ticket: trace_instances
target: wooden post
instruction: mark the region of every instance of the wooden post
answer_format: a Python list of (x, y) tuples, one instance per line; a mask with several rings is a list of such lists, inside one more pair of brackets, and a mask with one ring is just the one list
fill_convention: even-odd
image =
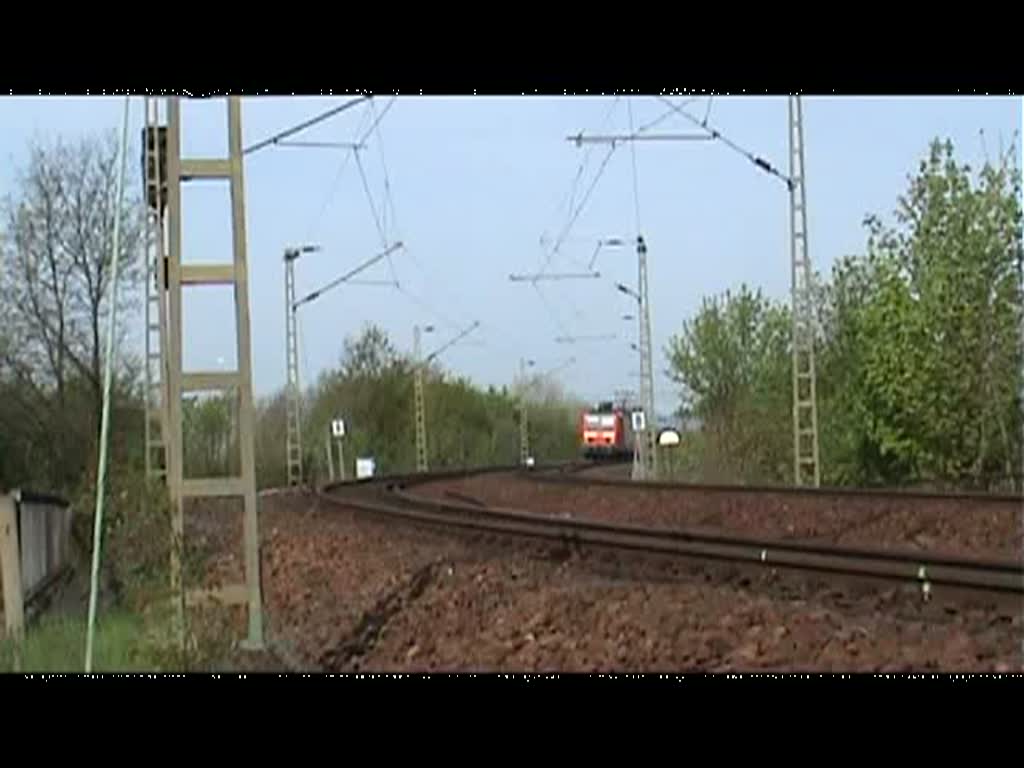
[(23, 636), (24, 626), (24, 608), (21, 575), (19, 537), (15, 499), (11, 494), (1, 494), (0, 499), (0, 568), (2, 572), (4, 604), (5, 628), (8, 635), (19, 642)]

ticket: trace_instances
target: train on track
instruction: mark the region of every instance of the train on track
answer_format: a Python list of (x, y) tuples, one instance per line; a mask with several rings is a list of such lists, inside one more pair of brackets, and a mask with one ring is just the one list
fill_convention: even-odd
[(582, 457), (592, 460), (619, 460), (631, 458), (634, 452), (635, 440), (631, 416), (632, 410), (624, 403), (617, 404), (610, 401), (599, 403), (581, 412), (579, 422), (579, 452)]

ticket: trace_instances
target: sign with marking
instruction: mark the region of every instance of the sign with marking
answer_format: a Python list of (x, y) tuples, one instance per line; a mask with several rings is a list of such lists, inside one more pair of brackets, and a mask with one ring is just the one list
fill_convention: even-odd
[(635, 432), (644, 431), (646, 427), (645, 415), (643, 410), (632, 411), (631, 417), (632, 423), (632, 427)]
[(334, 419), (332, 422), (332, 435), (336, 438), (342, 438), (345, 434), (345, 424), (343, 419)]

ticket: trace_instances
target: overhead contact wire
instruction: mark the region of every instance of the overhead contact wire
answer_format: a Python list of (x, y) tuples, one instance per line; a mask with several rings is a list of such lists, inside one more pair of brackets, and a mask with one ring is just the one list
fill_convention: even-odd
[(717, 129), (698, 119), (664, 97), (658, 95), (658, 98), (671, 108), (678, 114), (704, 130), (714, 139), (720, 141), (728, 147), (745, 157), (761, 170), (782, 180), (788, 187), (792, 187), (792, 180), (772, 165), (769, 161), (737, 144), (724, 135)]
[[(365, 170), (357, 152), (355, 152), (355, 159), (360, 176), (362, 184), (378, 233), (381, 238), (382, 246), (386, 251), (389, 247), (388, 239), (385, 232), (373, 198), (365, 172)], [(392, 278), (396, 283), (399, 283), (390, 252), (388, 252), (386, 258)]]

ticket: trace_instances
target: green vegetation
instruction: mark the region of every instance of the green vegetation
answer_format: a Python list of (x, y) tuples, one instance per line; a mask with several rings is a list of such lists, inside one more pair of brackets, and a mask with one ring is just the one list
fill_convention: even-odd
[[(866, 249), (840, 260), (816, 290), (819, 413), (823, 482), (844, 485), (925, 485), (996, 489), (1022, 480), (1022, 277), (1020, 173), (1007, 156), (976, 173), (955, 160), (952, 145), (935, 142), (901, 198), (892, 226), (869, 217)], [(29, 487), (66, 495), (75, 508), (74, 538), (83, 563), (90, 552), (102, 387), (104, 323), (110, 312), (110, 261), (117, 148), (112, 135), (33, 145), (0, 212), (0, 488)], [(705, 301), (665, 350), (671, 373), (682, 388), (681, 415), (697, 416), (705, 427), (671, 454), (673, 475), (703, 481), (790, 482), (792, 470), (790, 316), (789, 307), (744, 286)], [(98, 669), (195, 668), (224, 653), (224, 618), (196, 615), (189, 625), (191, 653), (182, 659), (159, 650), (167, 644), (167, 590), (171, 543), (166, 494), (144, 481), (142, 362), (119, 346), (113, 391), (103, 579), (114, 607), (101, 614)], [(410, 472), (415, 464), (412, 361), (371, 325), (346, 341), (335, 369), (323, 372), (303, 395), (304, 462), (310, 481), (326, 481), (325, 445), (330, 419), (341, 416), (348, 424), (345, 452), (349, 474), (358, 456), (374, 456), (380, 473)], [(529, 401), (532, 453), (542, 463), (575, 456), (577, 403), (548, 380), (517, 381), (510, 387), (482, 389), (434, 364), (426, 372), (425, 392), (429, 463), (432, 468), (516, 463), (520, 401)], [(189, 399), (183, 406), (186, 475), (229, 474), (238, 467), (236, 397)], [(285, 484), (285, 399), (280, 391), (256, 405), (255, 448), (257, 481), (262, 488)], [(24, 669), (65, 670), (80, 666), (84, 645), (80, 623), (51, 621), (30, 629), (24, 649)], [(142, 253), (139, 189), (128, 189), (122, 233), (120, 316), (125, 319), (141, 297)], [(192, 551), (185, 569), (191, 584), (200, 577), (205, 553)], [(11, 668), (10, 645), (0, 649), (0, 669)]]
[[(415, 470), (413, 361), (395, 349), (384, 331), (371, 324), (357, 337), (347, 339), (338, 368), (323, 373), (316, 384), (303, 395), (304, 468), (321, 482), (328, 478), (325, 443), (333, 417), (345, 418), (347, 429), (344, 446), (348, 477), (353, 475), (356, 456), (374, 456), (378, 473), (401, 473)], [(576, 449), (575, 420), (578, 406), (551, 383), (538, 380), (517, 381), (512, 390), (480, 389), (464, 378), (452, 376), (436, 365), (427, 368), (424, 390), (428, 443), (428, 461), (431, 468), (462, 467), (518, 463), (519, 453), (518, 398), (525, 395), (530, 407), (531, 450), (540, 462), (572, 458)], [(260, 405), (256, 440), (257, 476), (262, 487), (281, 485), (285, 482), (284, 444), (285, 402), (282, 392)]]
[[(986, 489), (1020, 487), (1021, 445), (1022, 328), (1020, 174), (1008, 156), (976, 175), (955, 160), (951, 144), (935, 142), (901, 201), (892, 227), (871, 216), (866, 254), (844, 258), (834, 267), (830, 285), (819, 281), (816, 297), (820, 444), (824, 483), (844, 485), (918, 485)], [(792, 480), (790, 309), (743, 287), (735, 294), (708, 300), (668, 346), (671, 372), (683, 390), (682, 412), (700, 417), (706, 426), (700, 442), (687, 448), (695, 478), (787, 482)]]
[[(0, 641), (0, 673), (19, 671), (25, 673), (78, 673), (82, 671), (86, 640), (86, 626), (84, 621), (61, 618), (46, 618), (30, 628), (20, 648), (20, 665), (16, 665), (16, 648), (11, 640)], [(94, 670), (99, 673), (108, 672), (143, 672), (158, 669), (160, 662), (158, 653), (149, 645), (143, 624), (139, 618), (129, 614), (105, 614), (98, 620), (94, 649)]]
[[(86, 569), (91, 550), (102, 389), (105, 323), (111, 308), (110, 284), (117, 140), (111, 135), (33, 144), (11, 190), (0, 202), (0, 391), (0, 488), (33, 488), (67, 496), (74, 510), (73, 537), (80, 569)], [(167, 607), (171, 542), (166, 493), (144, 481), (142, 362), (126, 349), (123, 323), (114, 373), (102, 583), (114, 606), (100, 617), (108, 640), (101, 640), (100, 668), (195, 668), (226, 652), (225, 640), (239, 633), (224, 629), (224, 616), (190, 611), (188, 657), (180, 658), (153, 650), (169, 639)], [(337, 370), (324, 372), (304, 398), (305, 464), (310, 481), (326, 481), (324, 443), (330, 419), (341, 415), (350, 425), (345, 447), (349, 474), (358, 455), (375, 456), (379, 472), (405, 472), (414, 468), (412, 361), (396, 352), (383, 332), (372, 326), (345, 344)], [(484, 390), (433, 365), (426, 376), (426, 402), (431, 466), (438, 467), (518, 461), (518, 393), (528, 382), (516, 382), (516, 392)], [(184, 466), (187, 477), (233, 474), (238, 468), (237, 393), (183, 401)], [(528, 390), (535, 455), (542, 460), (566, 459), (575, 451), (573, 405), (558, 391), (535, 380)], [(127, 319), (139, 305), (144, 272), (140, 188), (127, 188), (121, 234), (119, 316)], [(80, 669), (84, 647), (80, 625), (69, 619), (29, 628), (25, 668)], [(263, 487), (285, 484), (284, 399), (280, 392), (257, 405), (255, 443), (258, 484)], [(185, 583), (195, 584), (202, 578), (205, 551), (189, 550)]]
[[(118, 149), (115, 135), (33, 144), (12, 188), (0, 202), (0, 370), (0, 489), (30, 488), (66, 496), (75, 513), (71, 532), (79, 571), (87, 573), (91, 549), (104, 359), (105, 326), (111, 307), (111, 244), (114, 224), (113, 201)], [(126, 328), (122, 323), (114, 372), (102, 582), (112, 605), (100, 612), (99, 668), (193, 669), (221, 652), (220, 618), (196, 615), (189, 625), (190, 650), (187, 656), (160, 650), (169, 637), (167, 610), (154, 608), (168, 605), (170, 533), (165, 492), (147, 487), (143, 477), (143, 393), (140, 361), (125, 348)], [(25, 668), (81, 670), (85, 645), (79, 619), (51, 619), (26, 629)], [(138, 188), (127, 188), (121, 230), (119, 314), (124, 319), (140, 304), (142, 269), (142, 227)], [(191, 464), (210, 464), (230, 435), (213, 444), (198, 440), (212, 431), (200, 408), (190, 402), (184, 406)], [(187, 575), (198, 579), (203, 552), (189, 552)], [(13, 649), (7, 645), (0, 667), (7, 669)]]

